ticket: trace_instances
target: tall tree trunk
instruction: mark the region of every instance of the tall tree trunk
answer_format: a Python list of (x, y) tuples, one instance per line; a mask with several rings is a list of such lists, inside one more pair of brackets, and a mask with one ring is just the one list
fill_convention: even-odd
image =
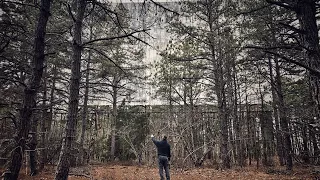
[[(80, 158), (81, 158), (81, 162), (84, 163), (84, 157), (85, 153), (84, 142), (85, 134), (87, 126), (87, 122), (88, 106), (89, 86), (90, 70), (90, 66), (92, 53), (90, 49), (89, 52), (87, 62), (85, 80), (85, 87), (84, 98), (82, 116), (82, 124), (81, 128), (80, 145), (81, 149), (82, 147)], [(90, 38), (88, 39), (92, 40), (92, 25), (90, 28)]]
[(271, 59), (271, 57), (268, 57), (269, 74), (270, 78), (272, 95), (272, 101), (273, 113), (275, 121), (276, 137), (276, 145), (277, 153), (279, 160), (280, 165), (282, 166), (284, 165), (283, 148), (283, 139), (282, 135), (280, 131), (279, 122), (278, 108), (277, 107), (278, 101), (277, 94), (277, 90), (275, 82), (273, 73), (273, 69)]
[(248, 164), (251, 165), (252, 163), (252, 157), (253, 145), (252, 124), (251, 111), (250, 106), (248, 100), (247, 85), (246, 83), (245, 91), (246, 95), (245, 100), (246, 114), (247, 130), (247, 139), (248, 137), (247, 144), (247, 155), (249, 159), (249, 160)]
[[(41, 130), (42, 128), (41, 139), (40, 138), (41, 143), (40, 156), (40, 160), (39, 171), (41, 171), (44, 167), (44, 165), (49, 161), (48, 157), (46, 146), (47, 148), (47, 144), (50, 140), (50, 136), (51, 127), (53, 119), (53, 112), (55, 89), (57, 78), (57, 69), (56, 65), (54, 65), (52, 71), (53, 76), (52, 79), (52, 83), (49, 96), (50, 96), (49, 104), (46, 104), (47, 107), (43, 110), (42, 119)], [(46, 129), (43, 130), (43, 127), (44, 128)]]
[[(50, 96), (49, 107), (48, 122), (46, 124), (46, 132), (49, 133), (51, 131), (51, 127), (53, 119), (53, 110), (55, 95), (56, 83), (58, 74), (57, 67), (58, 66), (54, 65), (52, 72), (53, 73), (51, 89), (50, 90)], [(47, 142), (49, 139), (49, 135), (47, 134), (47, 137), (46, 135), (45, 139)]]
[[(313, 147), (313, 156), (315, 157), (314, 161), (316, 164), (319, 163), (318, 160), (319, 153), (319, 149), (316, 135), (317, 131), (315, 127), (309, 126), (309, 134), (311, 143)], [(312, 118), (310, 118), (308, 123), (311, 124), (315, 124), (315, 119), (311, 117)]]
[(302, 134), (302, 141), (303, 149), (301, 155), (302, 153), (302, 159), (304, 162), (304, 163), (308, 164), (310, 163), (309, 150), (308, 143), (307, 130), (308, 130), (306, 122), (303, 122), (302, 130), (301, 134), (302, 132), (301, 136)]
[(82, 148), (80, 158), (81, 158), (81, 162), (84, 163), (83, 159), (84, 157), (85, 152), (84, 143), (85, 134), (87, 126), (87, 124), (88, 104), (89, 86), (90, 63), (91, 59), (91, 51), (89, 51), (89, 56), (87, 62), (85, 82), (85, 89), (84, 96), (83, 109), (81, 118), (82, 118), (81, 134), (80, 137), (80, 147)]
[[(235, 84), (233, 84), (234, 80), (233, 70), (234, 58), (230, 52), (228, 53), (224, 52), (226, 55), (225, 59), (226, 63), (225, 62), (226, 73), (225, 71), (226, 77), (225, 83), (226, 85), (226, 114), (228, 115), (227, 119), (228, 123), (229, 139), (230, 149), (230, 161), (234, 161), (236, 154), (236, 146), (234, 134), (234, 124), (236, 123), (237, 111), (235, 110), (236, 106), (237, 103), (235, 99), (234, 88)], [(227, 37), (225, 39), (227, 45), (229, 45), (229, 38), (227, 33), (223, 36)], [(227, 51), (229, 50), (225, 50), (223, 51)]]
[(260, 101), (261, 107), (261, 111), (259, 115), (261, 132), (262, 144), (263, 151), (262, 152), (262, 161), (263, 165), (268, 165), (267, 162), (267, 154), (266, 149), (267, 151), (266, 130), (266, 120), (264, 112), (264, 96), (261, 90), (261, 85), (259, 82), (259, 91), (260, 97), (261, 103)]
[(36, 116), (34, 116), (32, 121), (31, 128), (31, 132), (29, 134), (31, 135), (27, 144), (27, 145), (29, 148), (27, 152), (29, 153), (29, 158), (30, 176), (35, 176), (37, 174), (36, 165), (37, 164), (36, 157), (37, 138), (37, 133), (38, 117)]
[(112, 120), (112, 124), (111, 141), (111, 145), (110, 156), (112, 161), (113, 161), (115, 157), (116, 141), (117, 122), (117, 104), (118, 88), (117, 90), (118, 82), (117, 75), (116, 75), (113, 80), (113, 95), (112, 93), (113, 103)]
[[(307, 58), (307, 63), (310, 68), (316, 71), (320, 71), (320, 50), (319, 39), (316, 14), (317, 16), (317, 5), (315, 0), (305, 0), (293, 1), (289, 0), (281, 1), (275, 1), (267, 0), (268, 3), (274, 4), (285, 8), (296, 13), (297, 18), (299, 21), (299, 28), (298, 32), (300, 36), (300, 46), (303, 47), (303, 51)], [(320, 84), (319, 79), (319, 75), (310, 72), (309, 76), (311, 84), (311, 91), (313, 100), (315, 104), (315, 110), (316, 118), (320, 120), (320, 90), (319, 88)], [(320, 152), (317, 143), (315, 143), (315, 156), (318, 156)], [(289, 143), (288, 138), (284, 136), (285, 144)]]
[(40, 151), (40, 160), (39, 171), (41, 171), (43, 169), (46, 162), (46, 149), (44, 149), (45, 145), (45, 139), (47, 135), (46, 130), (46, 124), (48, 119), (47, 112), (48, 109), (47, 104), (47, 68), (49, 67), (45, 67), (45, 71), (43, 75), (43, 88), (42, 105), (42, 114), (40, 126), (41, 131), (40, 135), (41, 139), (41, 147), (42, 149)]
[[(216, 81), (216, 87), (215, 89), (217, 94), (218, 108), (218, 115), (220, 126), (220, 135), (221, 149), (220, 149), (222, 164), (222, 168), (229, 168), (231, 167), (230, 162), (230, 157), (228, 143), (228, 117), (226, 105), (225, 84), (223, 80), (223, 74), (222, 69), (215, 74), (216, 78), (217, 76), (215, 83)], [(220, 70), (221, 66), (216, 66), (219, 67)]]
[(82, 28), (84, 16), (86, 5), (86, 0), (76, 0), (76, 14), (74, 22), (73, 37), (73, 53), (71, 69), (70, 88), (67, 120), (66, 125), (64, 137), (61, 151), (58, 164), (56, 173), (55, 180), (64, 180), (68, 179), (68, 176), (70, 164), (70, 160), (72, 144), (74, 142), (76, 133), (76, 124), (78, 111), (79, 97), (80, 82), (81, 76), (80, 69), (81, 65), (82, 43)]
[[(303, 33), (300, 33), (301, 41), (305, 51), (305, 53), (308, 58), (308, 65), (313, 69), (320, 71), (320, 52), (319, 39), (317, 23), (316, 16), (316, 4), (314, 0), (303, 0), (295, 5), (295, 11), (299, 20), (300, 28)], [(316, 115), (318, 121), (320, 118), (320, 92), (319, 85), (320, 87), (319, 77), (317, 75), (310, 73), (309, 77), (310, 79), (312, 97), (316, 107)], [(320, 154), (319, 149), (317, 143), (313, 143), (314, 147), (314, 156), (318, 156)]]
[(214, 90), (217, 96), (218, 106), (218, 117), (220, 125), (220, 153), (222, 164), (222, 168), (229, 168), (231, 167), (230, 162), (230, 157), (228, 143), (228, 115), (226, 111), (227, 109), (225, 89), (225, 84), (223, 76), (224, 71), (223, 73), (224, 64), (221, 59), (216, 58), (217, 54), (216, 53), (216, 40), (214, 36), (216, 30), (213, 26), (215, 22), (214, 16), (212, 10), (214, 5), (213, 2), (209, 1), (206, 6), (207, 7), (207, 11), (208, 23), (210, 35), (208, 41), (209, 39), (209, 46), (211, 53), (211, 57), (212, 65), (214, 68), (213, 74), (214, 76), (214, 84), (215, 82)]
[(263, 147), (262, 156), (263, 157), (262, 162), (264, 166), (272, 166), (273, 164), (272, 156), (272, 152), (273, 132), (273, 124), (272, 119), (270, 115), (267, 110), (265, 110), (264, 100), (264, 96), (260, 88), (261, 106), (261, 111), (259, 115), (261, 132), (262, 142)]
[[(241, 109), (241, 105), (242, 104), (238, 105), (238, 88), (239, 86), (237, 82), (237, 78), (236, 67), (235, 62), (233, 62), (233, 70), (234, 92), (234, 108), (233, 106), (234, 114), (234, 125), (235, 137), (236, 155), (236, 159), (238, 166), (242, 167), (244, 166), (244, 162), (243, 143), (241, 131)], [(240, 116), (238, 115), (239, 113), (240, 111)], [(239, 107), (239, 111), (238, 113), (238, 109)]]
[(280, 124), (281, 130), (283, 137), (284, 156), (286, 161), (286, 166), (287, 170), (292, 170), (293, 165), (292, 156), (292, 146), (291, 142), (289, 124), (289, 120), (287, 116), (285, 105), (283, 92), (282, 87), (281, 77), (280, 72), (280, 68), (279, 63), (277, 58), (275, 58), (276, 73), (275, 80), (277, 92), (279, 112), (280, 118)]
[(24, 90), (24, 94), (22, 106), (19, 116), (20, 123), (17, 130), (17, 134), (14, 139), (15, 139), (15, 147), (11, 154), (11, 158), (9, 162), (7, 170), (4, 176), (4, 180), (14, 180), (18, 179), (19, 172), (22, 164), (23, 153), (25, 149), (26, 141), (30, 128), (33, 111), (36, 106), (36, 96), (39, 89), (42, 76), (45, 57), (44, 53), (45, 49), (45, 37), (47, 22), (50, 15), (50, 10), (51, 0), (41, 0), (40, 10), (36, 29), (35, 33), (34, 46), (34, 53), (32, 63), (32, 76), (30, 80)]

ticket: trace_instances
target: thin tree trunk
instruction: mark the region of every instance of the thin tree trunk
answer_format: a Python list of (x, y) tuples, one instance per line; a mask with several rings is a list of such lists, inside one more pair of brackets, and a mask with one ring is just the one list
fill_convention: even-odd
[(280, 165), (282, 166), (284, 165), (283, 148), (283, 138), (281, 132), (280, 134), (279, 119), (278, 110), (277, 106), (278, 102), (277, 94), (276, 92), (277, 90), (275, 82), (273, 73), (273, 69), (271, 61), (271, 57), (268, 57), (269, 72), (270, 78), (272, 95), (272, 99), (273, 113), (275, 121), (276, 137), (276, 145), (277, 153), (279, 160)]
[[(221, 151), (220, 149), (222, 164), (222, 168), (229, 168), (231, 167), (230, 162), (230, 157), (228, 143), (228, 116), (226, 110), (226, 101), (224, 84), (223, 79), (222, 77), (221, 77), (216, 80), (216, 88), (218, 104), (218, 114), (220, 126), (220, 131)], [(215, 75), (222, 76), (223, 75), (222, 72), (219, 72)]]
[[(80, 141), (80, 147), (82, 148), (80, 158), (81, 158), (81, 162), (84, 163), (84, 157), (85, 153), (84, 142), (85, 134), (87, 126), (87, 122), (88, 106), (89, 87), (90, 69), (91, 58), (92, 54), (91, 50), (89, 50), (89, 54), (88, 56), (86, 69), (85, 84), (85, 89), (83, 106), (82, 117), (82, 121)], [(90, 28), (90, 40), (92, 40), (92, 25)]]
[[(313, 127), (309, 127), (309, 130), (310, 140), (312, 144), (313, 148), (313, 156), (315, 157), (314, 161), (316, 164), (320, 162), (318, 162), (317, 163), (319, 154), (319, 149), (316, 137), (316, 129)], [(309, 124), (314, 124), (315, 122), (315, 121), (312, 117), (309, 121)]]
[[(49, 157), (53, 157), (52, 156), (48, 156), (47, 151), (47, 142), (51, 141), (50, 140), (50, 136), (51, 127), (53, 119), (53, 113), (54, 99), (55, 87), (57, 76), (57, 68), (55, 64), (52, 70), (53, 77), (52, 78), (52, 83), (50, 93), (50, 99), (49, 104), (46, 104), (47, 107), (45, 112), (44, 110), (43, 113), (42, 117), (47, 119), (40, 122), (45, 123), (40, 126), (44, 125), (45, 126), (45, 130), (40, 130), (42, 131), (41, 135), (41, 139), (40, 160), (39, 171), (41, 171), (44, 167), (44, 165), (49, 161), (47, 160), (52, 160), (52, 158), (48, 159)], [(46, 115), (43, 114), (45, 113)]]
[(41, 134), (40, 132), (41, 140), (41, 148), (44, 148), (40, 150), (40, 160), (39, 171), (41, 171), (43, 169), (46, 162), (46, 150), (44, 149), (45, 145), (45, 139), (47, 134), (45, 133), (46, 129), (46, 122), (48, 118), (47, 113), (47, 107), (46, 103), (47, 99), (47, 67), (45, 67), (45, 71), (43, 75), (43, 88), (42, 105), (42, 116), (40, 126), (41, 124)]
[(276, 71), (276, 75), (275, 80), (277, 92), (279, 112), (280, 116), (280, 123), (281, 131), (283, 136), (284, 152), (284, 158), (285, 156), (287, 170), (292, 170), (293, 165), (292, 156), (292, 146), (290, 137), (289, 120), (287, 116), (286, 111), (284, 100), (284, 95), (283, 95), (281, 78), (280, 71), (279, 63), (277, 58), (275, 58)]
[(87, 66), (86, 75), (85, 80), (86, 78), (85, 87), (84, 100), (83, 104), (82, 119), (81, 133), (80, 140), (80, 147), (82, 148), (80, 158), (81, 158), (81, 162), (84, 163), (83, 159), (84, 157), (85, 152), (84, 143), (85, 134), (87, 126), (87, 120), (88, 108), (88, 104), (89, 86), (89, 76), (91, 56), (91, 51), (89, 51), (89, 56), (87, 62)]
[(260, 97), (261, 103), (260, 101), (261, 107), (261, 111), (259, 115), (260, 115), (260, 125), (261, 131), (262, 145), (263, 149), (262, 154), (263, 159), (262, 161), (263, 165), (267, 166), (268, 165), (267, 162), (268, 162), (267, 157), (267, 147), (266, 126), (266, 120), (264, 112), (264, 97), (262, 92), (261, 91), (261, 85), (259, 82), (259, 89)]
[(212, 64), (214, 68), (215, 68), (213, 72), (215, 85), (214, 90), (216, 92), (218, 104), (218, 117), (220, 125), (220, 144), (221, 142), (220, 151), (220, 155), (222, 163), (222, 168), (229, 168), (231, 167), (230, 162), (230, 157), (228, 143), (228, 115), (226, 111), (226, 103), (225, 84), (223, 76), (223, 63), (221, 59), (217, 59), (216, 56), (216, 51), (215, 46), (216, 44), (215, 39), (213, 36), (215, 29), (213, 28), (214, 18), (211, 10), (213, 5), (211, 1), (207, 5), (208, 20), (209, 30), (212, 35), (209, 39), (209, 47), (211, 52)]
[(65, 132), (65, 136), (63, 140), (62, 147), (60, 155), (56, 173), (55, 180), (67, 180), (69, 171), (70, 163), (71, 149), (75, 139), (76, 131), (76, 124), (78, 111), (79, 99), (80, 80), (81, 76), (80, 70), (81, 64), (82, 42), (82, 28), (84, 16), (86, 5), (86, 0), (76, 0), (76, 14), (74, 23), (73, 38), (73, 53), (71, 69), (70, 89), (67, 120), (66, 125)]
[(112, 124), (111, 145), (110, 155), (112, 162), (115, 158), (116, 140), (117, 122), (117, 98), (118, 92), (117, 88), (118, 82), (116, 75), (115, 76), (113, 80), (113, 95), (112, 93), (113, 101), (113, 110), (112, 112), (113, 120)]
[(309, 164), (310, 162), (309, 152), (308, 143), (307, 131), (308, 129), (306, 124), (304, 121), (302, 129), (302, 144), (303, 148), (302, 153), (302, 158), (304, 162), (304, 163)]
[(23, 153), (25, 149), (26, 141), (30, 128), (33, 111), (36, 106), (36, 96), (39, 89), (42, 76), (45, 57), (44, 53), (45, 49), (45, 37), (47, 22), (50, 15), (50, 10), (51, 0), (41, 0), (40, 10), (37, 25), (35, 33), (34, 48), (34, 52), (32, 64), (32, 77), (27, 85), (24, 90), (24, 95), (23, 99), (22, 107), (20, 111), (20, 122), (15, 139), (15, 147), (11, 154), (11, 158), (9, 162), (7, 170), (4, 176), (4, 180), (14, 180), (18, 179), (19, 172), (22, 164)]
[(253, 145), (252, 130), (251, 113), (250, 106), (248, 102), (248, 98), (247, 89), (246, 90), (246, 95), (245, 99), (246, 113), (247, 129), (247, 139), (248, 137), (247, 144), (247, 155), (249, 159), (249, 165), (253, 164), (252, 163), (252, 155)]
[(36, 163), (37, 165), (36, 156), (37, 138), (37, 133), (38, 117), (34, 116), (32, 122), (31, 128), (31, 132), (29, 133), (31, 136), (27, 145), (29, 148), (27, 153), (29, 153), (29, 158), (30, 176), (35, 176), (37, 174)]
[[(51, 127), (53, 119), (53, 109), (55, 96), (53, 95), (55, 95), (55, 91), (57, 78), (58, 73), (57, 71), (57, 67), (55, 64), (52, 71), (53, 71), (52, 83), (50, 93), (49, 111), (48, 117), (48, 121), (46, 125), (46, 132), (49, 133), (51, 131)], [(49, 135), (47, 134), (47, 136), (45, 138), (46, 141), (50, 140), (49, 139)]]
[[(192, 126), (195, 122), (195, 116), (193, 100), (192, 95), (193, 97), (193, 91), (192, 84), (191, 82), (187, 82), (185, 87), (187, 90), (188, 88), (190, 93), (189, 96), (189, 108), (188, 106), (189, 113), (189, 122), (188, 126), (191, 127), (190, 135), (191, 145), (191, 150), (194, 151), (198, 145), (199, 140), (197, 138), (196, 127)], [(199, 161), (199, 153), (195, 153), (197, 152), (193, 153), (194, 157), (194, 162), (195, 166), (200, 166)], [(188, 72), (188, 77), (190, 76), (190, 72)], [(188, 69), (189, 71), (189, 66)]]
[[(236, 159), (239, 166), (242, 167), (244, 166), (244, 161), (243, 156), (244, 158), (243, 147), (243, 142), (241, 134), (241, 115), (240, 113), (240, 117), (238, 114), (240, 112), (241, 113), (241, 103), (239, 107), (238, 105), (238, 88), (239, 86), (237, 82), (237, 76), (235, 62), (233, 62), (233, 68), (234, 76), (233, 74), (234, 88), (234, 109), (233, 107), (234, 113), (234, 127), (236, 142), (235, 140), (236, 150)], [(239, 112), (238, 112), (238, 108), (239, 108)]]

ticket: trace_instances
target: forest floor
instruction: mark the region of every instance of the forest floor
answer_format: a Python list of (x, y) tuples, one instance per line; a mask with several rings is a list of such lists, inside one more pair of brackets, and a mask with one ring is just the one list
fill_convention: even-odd
[[(273, 169), (257, 168), (252, 166), (251, 167), (239, 168), (235, 168), (225, 171), (208, 168), (178, 169), (171, 168), (170, 172), (172, 180), (210, 180), (214, 179), (237, 180), (267, 180), (271, 179), (280, 180), (287, 180), (291, 179), (300, 180), (313, 180), (320, 179), (320, 167), (316, 168), (312, 167), (295, 167), (291, 173), (286, 173), (282, 167), (273, 167)], [(101, 165), (94, 165), (72, 168), (69, 175), (69, 180), (159, 180), (158, 169), (154, 167), (142, 166), (109, 165), (99, 164)], [(21, 173), (18, 179), (25, 180), (50, 180), (54, 179), (54, 173), (55, 167), (51, 166), (47, 166), (42, 172), (35, 176), (31, 177), (25, 174), (25, 169), (21, 169)]]

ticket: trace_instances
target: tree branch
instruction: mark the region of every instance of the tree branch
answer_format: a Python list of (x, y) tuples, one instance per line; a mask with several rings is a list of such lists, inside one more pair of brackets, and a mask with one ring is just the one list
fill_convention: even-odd
[(264, 5), (260, 7), (252, 9), (251, 9), (248, 11), (241, 12), (236, 14), (236, 16), (243, 15), (245, 15), (253, 13), (261, 10), (266, 8), (270, 6), (270, 4), (266, 5)]
[(296, 65), (304, 68), (309, 71), (310, 71), (310, 73), (314, 74), (318, 77), (320, 77), (320, 71), (319, 71), (308, 66), (300, 62), (294, 60), (282, 55), (268, 50), (264, 50), (264, 52), (274, 55), (277, 57), (278, 57), (290, 63), (296, 64)]
[(85, 48), (91, 49), (95, 51), (102, 56), (106, 58), (110, 61), (117, 67), (126, 75), (126, 72), (117, 64), (109, 57), (105, 54), (99, 50), (95, 48), (91, 47), (87, 47)]
[(151, 2), (160, 7), (164, 9), (165, 10), (177, 15), (181, 15), (177, 12), (167, 8), (159, 3), (154, 1), (155, 0), (150, 0)]
[(307, 65), (306, 65), (302, 63), (289, 58), (285, 56), (275, 52), (271, 51), (273, 49), (277, 49), (273, 47), (272, 48), (268, 48), (256, 46), (248, 46), (244, 48), (246, 48), (258, 49), (262, 50), (266, 53), (268, 53), (280, 58), (290, 63), (292, 63), (296, 65), (304, 68), (309, 71), (313, 74), (317, 76), (318, 77), (320, 77), (320, 71), (312, 68)]
[(279, 22), (279, 24), (290, 29), (291, 30), (297, 33), (304, 33), (302, 30), (288, 24), (282, 23), (284, 22)]
[(14, 83), (17, 83), (23, 86), (23, 87), (27, 87), (27, 85), (23, 82), (15, 79), (11, 79), (5, 76), (0, 76), (0, 79), (7, 80), (5, 81), (10, 81)]
[(126, 34), (120, 35), (121, 36), (107, 37), (95, 39), (87, 42), (85, 42), (81, 45), (83, 46), (88, 45), (94, 43), (94, 42), (103, 41), (108, 41), (118, 39), (129, 37), (132, 37), (137, 38), (133, 36), (135, 34), (140, 32), (144, 32), (149, 30), (151, 29), (145, 29), (136, 31)]
[(275, 1), (271, 0), (267, 0), (265, 1), (271, 4), (279, 6), (289, 10), (295, 10), (294, 7), (288, 5), (283, 3), (284, 2)]
[(6, 47), (9, 45), (10, 41), (11, 40), (8, 40), (3, 47), (0, 48), (0, 54), (4, 52)]
[(9, 0), (9, 1), (4, 0), (0, 2), (5, 3), (10, 3), (23, 6), (29, 6), (34, 8), (38, 8), (40, 7), (32, 4), (25, 3), (14, 1)]
[(76, 20), (72, 12), (72, 10), (70, 4), (67, 4), (68, 12), (69, 14), (72, 18), (75, 23)]

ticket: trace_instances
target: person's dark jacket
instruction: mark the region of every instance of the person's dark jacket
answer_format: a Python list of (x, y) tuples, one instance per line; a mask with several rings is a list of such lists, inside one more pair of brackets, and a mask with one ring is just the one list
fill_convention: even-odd
[(167, 141), (168, 140), (157, 141), (153, 136), (152, 140), (156, 146), (157, 147), (158, 155), (159, 157), (160, 155), (163, 156), (169, 157), (168, 158), (169, 161), (171, 157), (170, 149), (170, 146)]

